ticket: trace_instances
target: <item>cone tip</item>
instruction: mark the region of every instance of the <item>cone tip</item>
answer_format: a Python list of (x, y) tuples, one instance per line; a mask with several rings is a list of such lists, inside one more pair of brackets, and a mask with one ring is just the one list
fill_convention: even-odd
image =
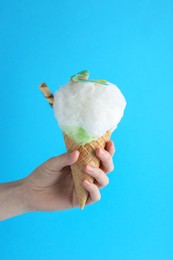
[(85, 203), (81, 203), (83, 204), (80, 204), (80, 209), (83, 210), (85, 206)]

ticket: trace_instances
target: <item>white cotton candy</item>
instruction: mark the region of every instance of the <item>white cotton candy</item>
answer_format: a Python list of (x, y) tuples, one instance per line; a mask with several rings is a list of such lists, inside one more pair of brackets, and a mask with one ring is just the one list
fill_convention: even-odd
[(89, 136), (102, 136), (108, 130), (112, 131), (116, 129), (118, 124), (122, 117), (126, 106), (126, 100), (117, 86), (111, 83), (107, 85), (100, 84), (95, 82), (87, 82), (70, 82), (65, 85), (55, 92), (54, 99), (54, 113), (59, 125), (63, 131), (63, 126), (75, 127), (79, 127), (83, 128), (87, 132)]

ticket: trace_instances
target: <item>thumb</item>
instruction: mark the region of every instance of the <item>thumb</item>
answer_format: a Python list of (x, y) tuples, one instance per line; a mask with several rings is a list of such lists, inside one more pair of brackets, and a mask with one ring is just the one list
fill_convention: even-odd
[(59, 156), (54, 157), (48, 160), (47, 162), (47, 166), (52, 170), (61, 170), (63, 167), (72, 165), (73, 164), (78, 160), (79, 155), (79, 151), (76, 151), (72, 152), (68, 152), (63, 154)]

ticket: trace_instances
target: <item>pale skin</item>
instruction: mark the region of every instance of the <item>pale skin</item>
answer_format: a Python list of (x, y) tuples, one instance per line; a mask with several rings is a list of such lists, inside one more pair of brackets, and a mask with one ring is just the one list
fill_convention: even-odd
[[(0, 184), (0, 220), (4, 220), (8, 218), (29, 212), (38, 211), (56, 211), (79, 207), (78, 201), (74, 185), (70, 166), (78, 160), (79, 154), (78, 150), (71, 153), (65, 153), (59, 156), (53, 157), (38, 167), (27, 177), (18, 181)], [(105, 149), (97, 148), (96, 153), (97, 157), (101, 160), (101, 165), (99, 169), (88, 165), (84, 166), (84, 171), (88, 174), (95, 178), (94, 184), (84, 180), (83, 185), (88, 192), (89, 196), (88, 195), (87, 205), (97, 202), (101, 199), (100, 189), (108, 185), (109, 182), (108, 173), (113, 171), (114, 167), (112, 158), (115, 151), (114, 143), (111, 140), (106, 143)]]

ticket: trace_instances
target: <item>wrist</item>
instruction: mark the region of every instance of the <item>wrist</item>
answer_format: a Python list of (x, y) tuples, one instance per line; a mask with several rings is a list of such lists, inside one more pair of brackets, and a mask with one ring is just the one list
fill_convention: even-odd
[(19, 196), (20, 203), (21, 207), (21, 211), (22, 209), (24, 214), (25, 213), (33, 211), (31, 204), (30, 198), (31, 196), (30, 191), (27, 185), (27, 181), (25, 180), (28, 178), (23, 178), (25, 179), (22, 179), (18, 181), (18, 185), (17, 190), (18, 188), (18, 194), (22, 196)]
[(29, 208), (28, 198), (24, 183), (24, 179), (21, 180), (12, 182), (1, 184), (0, 185), (0, 220), (2, 220), (15, 216), (25, 213), (30, 211)]
[(29, 196), (27, 188), (25, 184), (25, 179), (22, 179), (16, 182), (16, 192), (15, 190), (16, 195), (16, 199), (18, 203), (19, 207), (19, 209), (21, 212), (22, 213), (26, 213), (30, 211), (31, 211), (30, 206), (29, 200)]

